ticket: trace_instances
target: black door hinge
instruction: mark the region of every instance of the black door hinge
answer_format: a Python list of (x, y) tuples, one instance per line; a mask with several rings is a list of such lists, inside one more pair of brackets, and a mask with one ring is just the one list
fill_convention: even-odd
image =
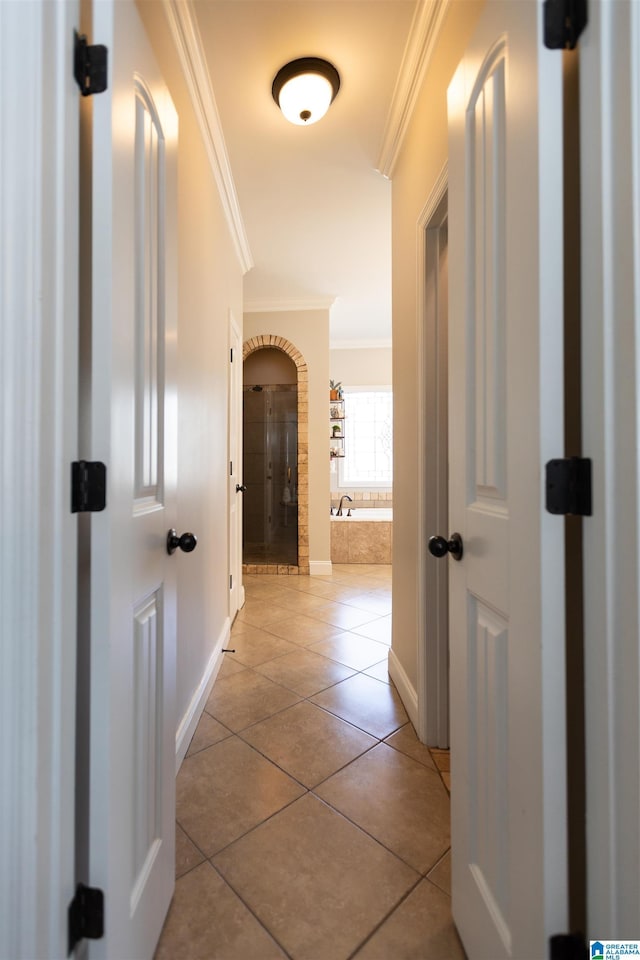
[(230, 348), (230, 362), (233, 362), (233, 348)]
[(71, 479), (71, 512), (98, 512), (104, 510), (106, 506), (106, 465), (101, 462), (90, 462), (81, 460), (72, 462), (71, 467), (72, 472)]
[(83, 939), (101, 939), (104, 935), (104, 896), (103, 891), (97, 888), (92, 888), (80, 883), (77, 887), (74, 897), (68, 907), (68, 956), (72, 953), (75, 946)]
[(230, 575), (229, 580), (229, 586), (230, 590), (233, 589), (233, 577), (234, 576)]
[(549, 960), (587, 960), (588, 952), (584, 937), (580, 934), (558, 934), (550, 937), (549, 946)]
[(544, 26), (544, 45), (550, 49), (574, 49), (580, 36), (588, 23), (587, 10), (587, 0), (544, 0), (543, 8)]
[(550, 514), (588, 516), (592, 515), (591, 460), (575, 457), (551, 460), (546, 465), (546, 509)]
[(85, 35), (79, 35), (75, 32), (74, 62), (74, 77), (80, 89), (82, 96), (88, 96), (103, 92), (107, 89), (108, 67), (108, 54), (107, 47), (102, 45), (89, 45)]

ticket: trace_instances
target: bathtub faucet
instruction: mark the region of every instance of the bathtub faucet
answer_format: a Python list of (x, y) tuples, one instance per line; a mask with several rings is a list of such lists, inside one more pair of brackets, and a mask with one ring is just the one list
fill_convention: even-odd
[[(339, 506), (337, 511), (336, 516), (342, 516), (343, 514), (342, 508), (344, 500), (351, 502), (353, 502), (351, 497), (348, 495), (343, 495), (340, 500)], [(349, 509), (347, 515), (350, 516), (352, 511)]]

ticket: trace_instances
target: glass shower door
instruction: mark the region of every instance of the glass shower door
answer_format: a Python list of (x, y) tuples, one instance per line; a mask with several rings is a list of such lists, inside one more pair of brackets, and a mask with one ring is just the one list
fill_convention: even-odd
[(244, 467), (243, 478), (247, 488), (243, 500), (243, 563), (297, 565), (297, 544), (298, 528), (297, 505), (297, 387), (290, 385), (267, 385), (260, 387), (249, 387), (244, 389)]

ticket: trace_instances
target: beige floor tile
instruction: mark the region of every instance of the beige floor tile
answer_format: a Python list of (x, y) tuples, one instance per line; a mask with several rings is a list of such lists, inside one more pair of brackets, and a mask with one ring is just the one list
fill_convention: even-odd
[(366, 637), (385, 644), (390, 647), (392, 636), (392, 625), (391, 616), (385, 616), (378, 619), (358, 627), (354, 627), (352, 632), (357, 635)]
[(286, 956), (237, 896), (209, 863), (205, 863), (177, 882), (174, 896), (155, 956), (155, 960), (279, 960)]
[(345, 599), (343, 602), (362, 610), (368, 611), (379, 616), (387, 616), (391, 613), (392, 607), (391, 595), (390, 597), (383, 592), (379, 594), (372, 590), (371, 592), (357, 593), (349, 599)]
[(356, 955), (354, 960), (426, 960), (430, 958), (445, 958), (449, 960), (465, 960), (466, 956), (451, 917), (450, 900), (444, 893), (427, 880), (423, 880)]
[(450, 849), (428, 874), (428, 879), (435, 884), (449, 896), (451, 896), (451, 852)]
[(437, 769), (441, 771), (450, 771), (450, 751), (447, 749), (431, 748), (431, 753)]
[(286, 608), (280, 606), (272, 601), (255, 600), (248, 598), (236, 617), (237, 621), (259, 627), (264, 626), (279, 619), (286, 614)]
[(252, 667), (298, 649), (295, 645), (282, 638), (278, 637), (263, 629), (251, 625), (240, 632), (233, 632), (229, 643), (236, 653), (226, 655), (243, 664)]
[(407, 722), (408, 718), (406, 712), (394, 687), (362, 674), (358, 674), (326, 690), (312, 698), (313, 702), (382, 740)]
[(325, 597), (318, 596), (301, 591), (288, 591), (286, 598), (281, 596), (277, 603), (285, 610), (294, 613), (308, 613), (313, 616), (313, 610), (323, 606), (327, 602)]
[(176, 825), (176, 869), (175, 873), (176, 879), (188, 872), (200, 863), (204, 861), (205, 858), (201, 851), (195, 846), (177, 822)]
[(419, 740), (411, 723), (409, 722), (385, 740), (386, 743), (394, 748), (420, 762), (432, 769), (436, 769), (431, 753), (428, 747)]
[(321, 620), (334, 625), (340, 627), (344, 630), (349, 630), (372, 620), (372, 616), (369, 612), (360, 610), (338, 602), (327, 602), (315, 608), (311, 614), (316, 619)]
[(239, 738), (232, 737), (184, 760), (176, 781), (176, 815), (179, 823), (191, 840), (209, 857), (285, 806), (304, 792), (303, 788)]
[(217, 681), (206, 704), (206, 711), (234, 732), (239, 731), (274, 714), (298, 701), (300, 697), (291, 691), (277, 684), (253, 670), (248, 670)]
[(285, 655), (256, 667), (257, 672), (286, 687), (303, 697), (309, 697), (352, 675), (354, 671), (345, 665), (300, 647), (296, 647), (294, 652)]
[(308, 649), (312, 652), (330, 658), (356, 670), (363, 670), (388, 657), (388, 648), (384, 644), (357, 635), (352, 632), (343, 632), (332, 637), (309, 645)]
[(316, 793), (360, 826), (415, 869), (424, 874), (435, 865), (449, 847), (449, 798), (437, 773), (385, 744), (380, 744), (318, 787)]
[(414, 884), (417, 878), (416, 873), (312, 795), (306, 795), (216, 857), (213, 863), (288, 953), (297, 960), (345, 960)]
[(389, 683), (390, 679), (388, 671), (388, 658), (385, 659), (363, 671), (367, 675), (383, 682)]
[[(216, 681), (247, 669), (247, 667), (243, 664), (234, 659), (233, 655), (225, 654), (224, 653), (222, 662), (216, 678)], [(233, 633), (229, 644), (233, 647)]]
[(231, 731), (217, 720), (204, 711), (201, 716), (187, 751), (186, 755), (187, 757), (220, 741), (231, 735)]
[(312, 788), (372, 747), (377, 743), (376, 739), (310, 703), (302, 702), (249, 729), (242, 734), (243, 738), (280, 767), (307, 787)]
[(341, 628), (305, 615), (290, 616), (269, 625), (268, 632), (274, 635), (303, 646), (340, 635)]

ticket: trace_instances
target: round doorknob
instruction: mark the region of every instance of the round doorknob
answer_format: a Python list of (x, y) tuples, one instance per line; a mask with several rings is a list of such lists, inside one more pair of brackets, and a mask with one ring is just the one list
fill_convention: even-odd
[(442, 558), (449, 552), (456, 561), (462, 560), (463, 552), (463, 546), (462, 539), (459, 533), (453, 533), (448, 541), (442, 536), (433, 536), (429, 538), (428, 547), (430, 553), (437, 558)]
[(192, 532), (186, 532), (179, 536), (174, 528), (168, 530), (167, 539), (167, 554), (172, 555), (178, 548), (187, 553), (193, 552), (197, 545), (197, 538)]
[(246, 492), (247, 488), (247, 487), (244, 483), (242, 484), (236, 484), (236, 492)]

